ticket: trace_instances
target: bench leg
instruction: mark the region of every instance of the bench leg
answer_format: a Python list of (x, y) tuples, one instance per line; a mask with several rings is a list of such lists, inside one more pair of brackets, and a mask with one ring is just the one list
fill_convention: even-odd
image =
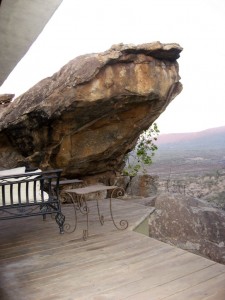
[(61, 234), (64, 233), (64, 228), (65, 216), (60, 212), (61, 213), (57, 213), (55, 217), (56, 223), (58, 224), (60, 231)]
[(48, 206), (45, 204), (41, 204), (40, 207), (40, 212), (41, 212), (43, 217), (43, 221), (46, 221), (46, 216), (45, 212), (49, 211), (48, 210)]

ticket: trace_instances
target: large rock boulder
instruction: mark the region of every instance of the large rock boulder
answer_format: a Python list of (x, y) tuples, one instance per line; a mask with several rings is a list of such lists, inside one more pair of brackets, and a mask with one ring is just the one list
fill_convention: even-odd
[(158, 176), (152, 176), (148, 174), (139, 174), (135, 176), (125, 176), (121, 175), (116, 177), (111, 180), (110, 184), (115, 185), (117, 185), (123, 187), (127, 194), (131, 196), (150, 197), (156, 196), (158, 189)]
[(0, 112), (4, 107), (8, 106), (14, 97), (16, 95), (12, 94), (0, 94)]
[(166, 193), (164, 194), (160, 194), (155, 200), (155, 207), (156, 209), (149, 219), (149, 226), (150, 236), (165, 242), (170, 243), (179, 247), (208, 257), (213, 260), (225, 264), (225, 211), (209, 206), (209, 203), (199, 199), (182, 195), (177, 193), (173, 194)]
[(50, 168), (63, 168), (65, 175), (69, 177), (120, 171), (123, 167), (124, 155), (133, 148), (141, 132), (149, 127), (167, 107), (167, 105), (182, 91), (177, 60), (182, 49), (178, 44), (163, 44), (156, 42), (137, 46), (120, 44), (112, 47), (107, 52), (80, 56), (71, 61), (51, 77), (42, 80), (0, 112), (0, 167), (5, 167), (22, 164), (27, 164), (45, 169)]

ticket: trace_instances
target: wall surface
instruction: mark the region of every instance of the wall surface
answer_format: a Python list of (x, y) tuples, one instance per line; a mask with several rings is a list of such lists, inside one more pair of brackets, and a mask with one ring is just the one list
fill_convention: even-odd
[(0, 79), (0, 85), (2, 84), (17, 64), (26, 53), (43, 29), (54, 13), (57, 8), (61, 4), (62, 0), (22, 0), (2, 0), (0, 8)]

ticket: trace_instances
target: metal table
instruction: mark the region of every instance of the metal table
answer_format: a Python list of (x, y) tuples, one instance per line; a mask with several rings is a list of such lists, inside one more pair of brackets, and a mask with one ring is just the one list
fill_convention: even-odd
[[(78, 183), (83, 183), (83, 180), (75, 179), (67, 179), (69, 180), (66, 179), (64, 180), (60, 180), (59, 183), (60, 187), (61, 186), (69, 184)], [(55, 186), (56, 184), (56, 182), (52, 182), (52, 185)]]
[[(104, 216), (100, 213), (99, 201), (100, 195), (102, 191), (110, 191), (109, 205), (110, 213), (114, 226), (119, 230), (125, 230), (128, 226), (128, 220), (121, 220), (118, 225), (115, 221), (113, 216), (112, 205), (112, 199), (117, 198), (124, 195), (124, 190), (117, 186), (109, 186), (98, 184), (96, 185), (92, 185), (80, 188), (70, 189), (65, 190), (65, 194), (66, 192), (70, 198), (72, 203), (74, 207), (75, 217), (75, 224), (73, 230), (69, 232), (75, 231), (77, 226), (77, 211), (86, 216), (86, 220), (87, 226), (85, 230), (83, 230), (83, 239), (86, 240), (88, 236), (89, 224), (89, 208), (85, 196), (89, 194), (94, 193), (96, 202), (99, 221), (102, 226), (104, 223)], [(68, 223), (65, 227), (65, 231), (67, 231), (67, 225), (69, 230), (71, 226)]]
[[(84, 181), (79, 179), (64, 179), (59, 181), (59, 187), (60, 191), (59, 191), (61, 203), (65, 203), (69, 201), (67, 194), (66, 192), (65, 194), (65, 189), (63, 187), (67, 185), (70, 185), (71, 188), (74, 188), (73, 185), (81, 185), (81, 187), (84, 183)], [(56, 182), (52, 182), (53, 189), (55, 188), (56, 184)]]

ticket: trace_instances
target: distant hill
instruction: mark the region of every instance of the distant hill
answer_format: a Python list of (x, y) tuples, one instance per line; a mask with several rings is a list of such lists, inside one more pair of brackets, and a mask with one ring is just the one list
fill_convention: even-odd
[(224, 172), (225, 168), (225, 126), (221, 127), (209, 129), (200, 132), (188, 133), (165, 134), (161, 134), (158, 138), (157, 142), (158, 148), (153, 159), (153, 164), (149, 166), (148, 173), (159, 175), (163, 178), (168, 178), (169, 174), (173, 177), (181, 178), (192, 175), (202, 175), (207, 173), (220, 172)]
[(157, 142), (157, 144), (161, 149), (166, 147), (167, 148), (187, 148), (195, 149), (206, 148), (210, 149), (219, 148), (225, 148), (225, 126), (221, 127), (213, 128), (198, 132), (187, 133), (183, 133), (163, 134), (159, 135)]

